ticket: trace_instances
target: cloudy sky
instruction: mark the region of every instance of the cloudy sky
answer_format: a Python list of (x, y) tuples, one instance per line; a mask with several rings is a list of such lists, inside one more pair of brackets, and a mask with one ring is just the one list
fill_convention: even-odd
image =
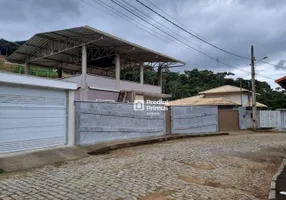
[[(250, 61), (246, 59), (240, 59), (220, 51), (198, 40), (169, 23), (134, 0), (113, 0), (121, 3), (128, 2), (148, 15), (149, 19), (172, 32), (173, 35), (189, 45), (222, 61), (242, 70), (240, 70), (225, 66), (198, 53), (185, 46), (177, 40), (169, 37), (155, 28), (124, 10), (109, 0), (0, 0), (0, 38), (13, 41), (18, 40), (27, 40), (35, 33), (87, 25), (112, 34), (133, 42), (185, 61), (187, 65), (183, 68), (175, 69), (181, 71), (197, 68), (202, 69), (208, 69), (216, 72), (223, 71), (230, 71), (236, 74), (236, 77), (250, 78), (250, 74), (244, 71), (250, 71)], [(268, 57), (265, 61), (281, 67), (276, 67), (259, 62), (256, 65), (257, 79), (268, 82), (274, 88), (278, 86), (273, 80), (285, 75), (286, 69), (286, 22), (286, 2), (282, 0), (261, 0), (257, 1), (249, 0), (149, 0), (173, 18), (181, 23), (192, 32), (211, 43), (229, 51), (250, 58), (250, 45), (254, 45), (255, 56), (258, 61), (266, 56)], [(104, 2), (109, 9), (116, 9), (129, 17), (127, 21), (119, 17), (114, 17), (109, 10), (99, 5), (100, 1)], [(155, 10), (157, 9), (146, 0), (141, 1)], [(154, 33), (156, 37), (140, 28), (144, 28)], [(156, 10), (164, 15), (161, 11)]]

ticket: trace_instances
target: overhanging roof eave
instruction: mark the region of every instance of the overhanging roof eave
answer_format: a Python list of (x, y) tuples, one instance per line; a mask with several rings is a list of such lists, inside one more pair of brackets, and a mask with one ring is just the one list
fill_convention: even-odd
[[(158, 62), (165, 62), (165, 63), (169, 62), (180, 63), (184, 65), (187, 64), (182, 61), (166, 55), (160, 53), (144, 47), (109, 34), (93, 28), (88, 26), (82, 26), (84, 27), (79, 27), (68, 29), (61, 30), (42, 33), (39, 33), (35, 35), (24, 44), (17, 50), (6, 59), (9, 61), (16, 61), (21, 63), (25, 63), (25, 59), (26, 61), (30, 54), (30, 57), (35, 55), (35, 52), (48, 42), (53, 39), (55, 40), (59, 39), (59, 35), (66, 35), (72, 38), (76, 36), (79, 37), (86, 34), (87, 35), (102, 36), (106, 38), (111, 45), (115, 47), (118, 44), (130, 46), (130, 48), (134, 47), (138, 52), (132, 56), (132, 52), (125, 53), (131, 57), (133, 56), (137, 58), (139, 54), (150, 58), (146, 59), (142, 62), (156, 62), (155, 56), (158, 56)], [(152, 55), (154, 57), (151, 59)]]

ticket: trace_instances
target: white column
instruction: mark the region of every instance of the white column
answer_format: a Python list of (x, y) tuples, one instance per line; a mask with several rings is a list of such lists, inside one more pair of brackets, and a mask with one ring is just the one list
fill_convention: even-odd
[(115, 74), (116, 82), (116, 86), (119, 91), (120, 87), (120, 55), (118, 54), (116, 54), (116, 59)]
[(143, 85), (144, 83), (144, 66), (142, 62), (140, 65), (140, 84)]
[(29, 74), (30, 70), (30, 64), (26, 59), (25, 64), (25, 74)]
[(86, 45), (83, 45), (82, 48), (82, 69), (80, 91), (80, 100), (88, 100), (87, 94), (88, 90), (87, 81), (87, 49)]
[(82, 48), (82, 72), (81, 87), (82, 89), (86, 89), (87, 87), (87, 83), (86, 79), (87, 73), (87, 50), (86, 45), (83, 45)]
[(74, 98), (75, 92), (73, 91), (68, 91), (68, 103), (67, 108), (68, 110), (67, 115), (68, 113), (67, 122), (67, 145), (75, 145), (75, 113)]

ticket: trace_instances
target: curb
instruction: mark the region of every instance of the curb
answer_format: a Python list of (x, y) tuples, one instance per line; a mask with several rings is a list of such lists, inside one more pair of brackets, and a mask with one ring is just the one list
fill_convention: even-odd
[(136, 146), (143, 145), (158, 143), (170, 140), (180, 139), (196, 137), (203, 137), (218, 136), (229, 135), (229, 133), (220, 133), (204, 134), (200, 133), (202, 134), (194, 134), (186, 135), (178, 134), (168, 135), (164, 137), (148, 139), (144, 139), (137, 141), (121, 142), (123, 143), (112, 144), (97, 148), (87, 153), (90, 155), (96, 155), (109, 153), (111, 151), (120, 149), (125, 148), (132, 147)]
[(276, 182), (278, 177), (282, 172), (284, 169), (285, 166), (286, 168), (286, 156), (283, 160), (283, 161), (278, 170), (278, 171), (273, 177), (271, 181), (270, 188), (270, 190), (268, 198), (270, 200), (276, 200)]

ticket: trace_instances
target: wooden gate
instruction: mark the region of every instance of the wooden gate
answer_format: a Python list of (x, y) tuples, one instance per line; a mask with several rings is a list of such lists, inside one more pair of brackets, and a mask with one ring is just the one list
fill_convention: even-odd
[(166, 127), (166, 135), (172, 134), (171, 133), (171, 107), (167, 107), (167, 109), (165, 115), (165, 119), (166, 125), (165, 123)]
[(219, 110), (218, 114), (219, 122), (219, 131), (226, 131), (235, 130), (239, 130), (239, 124), (238, 111), (236, 110)]

